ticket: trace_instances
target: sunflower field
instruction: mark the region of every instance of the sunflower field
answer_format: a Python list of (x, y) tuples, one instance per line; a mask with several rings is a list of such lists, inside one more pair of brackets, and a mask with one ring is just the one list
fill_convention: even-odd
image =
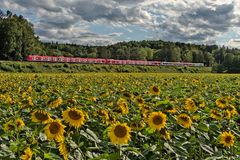
[(45, 159), (52, 160), (64, 159), (75, 160), (83, 160), (87, 159), (94, 160), (153, 160), (194, 159), (205, 160), (226, 159), (240, 159), (240, 75), (192, 74), (171, 74), (131, 73), (120, 74), (108, 73), (56, 74), (38, 74), (0, 73), (0, 159), (19, 159), (28, 160), (32, 159), (41, 160)]

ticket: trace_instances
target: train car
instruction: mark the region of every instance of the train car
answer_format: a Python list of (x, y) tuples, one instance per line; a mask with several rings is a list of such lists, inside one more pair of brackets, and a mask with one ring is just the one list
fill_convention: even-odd
[(73, 57), (55, 56), (46, 56), (32, 55), (28, 55), (26, 59), (27, 61), (44, 62), (54, 62), (73, 63), (92, 64), (99, 64), (118, 65), (138, 65), (157, 66), (186, 66), (203, 67), (204, 65), (203, 63), (199, 63), (183, 62), (169, 62), (153, 61), (135, 60), (120, 60), (110, 59), (92, 58), (83, 58)]

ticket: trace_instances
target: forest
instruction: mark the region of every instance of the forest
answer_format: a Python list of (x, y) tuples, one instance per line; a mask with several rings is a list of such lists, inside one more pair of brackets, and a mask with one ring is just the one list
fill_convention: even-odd
[(14, 14), (10, 11), (4, 12), (0, 10), (0, 59), (3, 60), (24, 61), (27, 55), (45, 55), (78, 57), (101, 58), (123, 59), (142, 60), (154, 60), (175, 62), (179, 61), (186, 62), (199, 62), (203, 63), (207, 66), (213, 67), (213, 70), (217, 72), (221, 72), (240, 73), (240, 49), (214, 45), (201, 45), (178, 42), (172, 42), (160, 40), (150, 40), (136, 41), (120, 42), (115, 44), (103, 46), (87, 46), (76, 44), (64, 44), (56, 42), (42, 42), (38, 36), (34, 32), (34, 25), (21, 15)]

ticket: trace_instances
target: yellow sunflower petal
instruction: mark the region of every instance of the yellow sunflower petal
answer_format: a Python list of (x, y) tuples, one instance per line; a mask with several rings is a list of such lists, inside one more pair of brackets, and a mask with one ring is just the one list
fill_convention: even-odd
[(131, 135), (130, 137), (130, 131), (131, 131), (130, 127), (128, 127), (126, 123), (122, 124), (121, 125), (118, 121), (118, 123), (112, 125), (109, 130), (108, 135), (110, 139), (113, 144), (127, 144), (130, 139)]
[(152, 128), (154, 130), (160, 130), (160, 129), (165, 127), (166, 123), (167, 117), (164, 113), (160, 112), (153, 112), (149, 115), (148, 122), (148, 123), (151, 129)]
[(63, 115), (64, 120), (68, 123), (69, 123), (69, 125), (74, 127), (77, 128), (81, 127), (84, 123), (85, 121), (85, 117), (84, 112), (75, 108), (68, 108), (67, 110), (63, 111), (62, 115)]

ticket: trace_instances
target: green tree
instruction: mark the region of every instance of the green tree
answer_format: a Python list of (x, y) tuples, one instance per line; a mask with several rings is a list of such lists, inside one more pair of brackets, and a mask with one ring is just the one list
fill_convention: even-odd
[(193, 60), (193, 56), (191, 51), (187, 50), (182, 54), (182, 61), (185, 62), (192, 62)]
[(181, 61), (181, 51), (179, 47), (169, 47), (168, 50), (168, 61), (173, 62), (177, 62)]
[(233, 59), (234, 57), (232, 53), (227, 53), (224, 58), (223, 65), (227, 67), (231, 67), (232, 63), (233, 63)]
[(34, 34), (33, 27), (34, 26), (21, 16), (14, 15), (13, 16), (11, 12), (7, 12), (7, 18), (1, 18), (0, 21), (0, 58), (3, 59), (9, 59), (20, 60), (24, 59), (27, 55), (32, 54), (36, 54), (36, 51), (39, 51), (39, 48), (41, 48), (40, 41), (39, 43), (38, 36), (37, 38)]

